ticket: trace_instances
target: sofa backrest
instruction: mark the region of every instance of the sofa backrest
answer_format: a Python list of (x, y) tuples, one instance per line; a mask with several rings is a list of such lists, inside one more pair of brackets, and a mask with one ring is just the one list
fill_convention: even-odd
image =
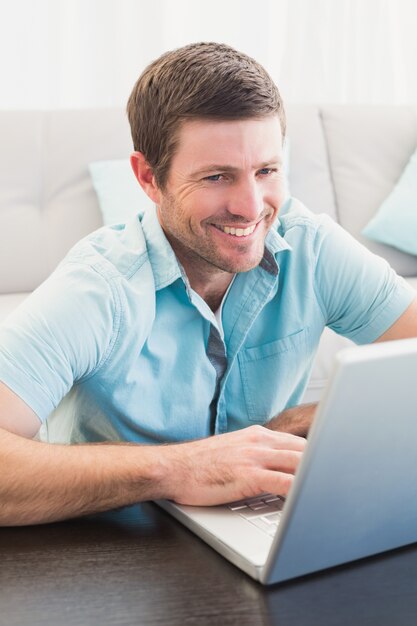
[(406, 254), (392, 247), (373, 242), (360, 235), (362, 230), (394, 187), (417, 146), (417, 106), (389, 106), (355, 105), (349, 106), (337, 105), (322, 107), (321, 115), (336, 203), (337, 218), (341, 225), (372, 251), (386, 258), (398, 273), (407, 276), (417, 276), (417, 256)]
[(76, 241), (102, 225), (98, 202), (91, 182), (88, 165), (91, 161), (128, 157), (132, 145), (129, 128), (124, 110), (82, 110), (75, 111), (30, 112), (26, 111), (0, 112), (0, 293), (31, 291), (45, 279)]
[[(124, 110), (37, 111), (0, 111), (0, 294), (31, 291), (44, 280), (77, 240), (102, 225), (98, 202), (90, 179), (88, 164), (93, 161), (128, 158), (132, 148), (129, 125)], [(287, 107), (290, 163), (289, 175), (291, 192), (313, 210), (330, 214), (361, 240), (360, 231), (395, 184), (417, 143), (417, 107), (341, 106), (293, 106)], [(361, 238), (368, 247), (385, 256), (399, 272), (405, 275), (417, 275), (417, 258)]]

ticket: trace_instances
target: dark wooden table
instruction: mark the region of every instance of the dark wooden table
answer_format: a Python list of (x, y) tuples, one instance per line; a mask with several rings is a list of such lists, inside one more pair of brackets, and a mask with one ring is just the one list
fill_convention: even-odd
[(147, 503), (104, 515), (42, 526), (0, 529), (0, 624), (5, 626), (68, 625), (145, 625), (149, 626), (230, 625), (248, 626), (359, 625), (417, 625), (417, 545), (285, 584), (264, 588), (226, 561), (173, 519), (154, 505)]

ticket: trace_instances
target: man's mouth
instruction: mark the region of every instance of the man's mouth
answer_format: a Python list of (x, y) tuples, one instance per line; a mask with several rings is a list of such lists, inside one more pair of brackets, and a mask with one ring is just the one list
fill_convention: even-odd
[(233, 235), (237, 237), (245, 237), (251, 235), (254, 231), (257, 225), (257, 224), (244, 228), (236, 228), (227, 226), (217, 225), (213, 224), (217, 229), (229, 235)]

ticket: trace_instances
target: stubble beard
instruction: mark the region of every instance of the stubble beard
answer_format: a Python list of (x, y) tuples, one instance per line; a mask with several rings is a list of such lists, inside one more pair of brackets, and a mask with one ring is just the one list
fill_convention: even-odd
[(171, 230), (165, 233), (176, 255), (184, 267), (191, 265), (195, 270), (200, 266), (203, 271), (212, 274), (216, 273), (220, 271), (234, 274), (248, 271), (258, 266), (263, 258), (264, 252), (264, 244), (257, 254), (254, 254), (249, 258), (239, 260), (239, 252), (243, 258), (247, 251), (247, 246), (242, 243), (242, 245), (234, 248), (234, 258), (229, 258), (224, 254), (217, 252), (215, 243), (211, 244), (208, 240), (199, 240), (197, 246), (196, 239), (185, 237), (180, 233)]
[[(263, 258), (265, 238), (270, 226), (266, 229), (264, 239), (259, 244), (259, 249), (249, 259), (243, 260), (227, 258), (225, 254), (221, 254), (216, 251), (217, 246), (215, 241), (210, 241), (210, 236), (202, 239), (184, 232), (182, 228), (178, 228), (178, 224), (186, 225), (187, 219), (181, 220), (181, 205), (168, 193), (164, 200), (163, 208), (158, 210), (163, 217), (161, 225), (169, 242), (180, 262), (186, 267), (192, 265), (196, 271), (200, 264), (202, 271), (213, 274), (220, 271), (234, 274), (248, 271), (258, 266)], [(243, 243), (239, 246), (234, 246), (235, 254), (244, 256), (247, 252), (247, 244)], [(177, 219), (169, 219), (175, 215)], [(269, 215), (265, 215), (263, 219), (267, 219)], [(169, 220), (165, 219), (168, 214)]]

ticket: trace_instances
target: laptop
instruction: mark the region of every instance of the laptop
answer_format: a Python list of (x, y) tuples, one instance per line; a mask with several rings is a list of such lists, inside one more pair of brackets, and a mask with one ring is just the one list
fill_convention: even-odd
[(347, 348), (336, 354), (333, 372), (319, 404), (303, 457), (286, 500), (272, 494), (261, 494), (255, 498), (213, 507), (179, 506), (171, 501), (157, 501), (158, 505), (171, 514), (226, 558), (262, 584), (277, 583), (403, 546), (417, 541), (417, 498), (415, 492), (417, 469), (417, 338)]

